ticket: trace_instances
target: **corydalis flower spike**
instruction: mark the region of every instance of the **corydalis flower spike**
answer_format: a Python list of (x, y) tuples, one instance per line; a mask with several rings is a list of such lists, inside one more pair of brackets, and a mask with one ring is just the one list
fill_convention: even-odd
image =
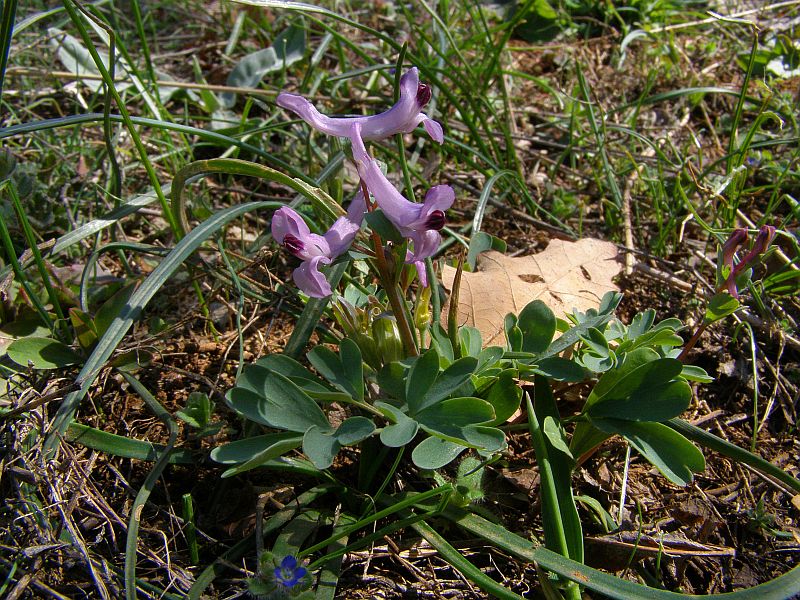
[(367, 140), (377, 140), (384, 139), (398, 133), (410, 133), (421, 123), (432, 139), (441, 144), (444, 139), (442, 126), (421, 111), (430, 100), (432, 95), (431, 88), (425, 84), (420, 84), (418, 69), (414, 66), (400, 78), (400, 97), (397, 103), (384, 113), (366, 117), (330, 117), (322, 114), (306, 99), (298, 95), (286, 93), (279, 94), (276, 100), (277, 105), (292, 111), (314, 128), (324, 133), (341, 137), (349, 137), (353, 124), (358, 123), (361, 127), (361, 136)]
[(329, 264), (348, 249), (360, 228), (366, 208), (366, 203), (360, 191), (351, 203), (347, 215), (339, 218), (323, 236), (311, 233), (306, 223), (298, 213), (289, 207), (283, 207), (274, 213), (271, 227), (273, 236), (278, 243), (303, 262), (293, 273), (293, 279), (296, 285), (309, 296), (321, 299), (332, 294), (332, 290), (326, 278), (319, 270), (321, 266)]
[(733, 257), (737, 248), (745, 243), (747, 238), (747, 232), (743, 229), (738, 229), (734, 231), (729, 239), (723, 246), (723, 263), (732, 269), (724, 284), (731, 296), (738, 299), (738, 289), (735, 280), (745, 271), (756, 264), (769, 247), (776, 233), (775, 227), (764, 225), (760, 229), (752, 248), (739, 263), (733, 266)]
[(405, 198), (383, 174), (377, 161), (368, 154), (360, 134), (360, 124), (356, 123), (352, 125), (351, 139), (353, 154), (359, 175), (367, 188), (385, 215), (395, 226), (401, 234), (412, 242), (412, 249), (408, 251), (405, 262), (416, 266), (421, 283), (427, 287), (427, 276), (423, 261), (437, 252), (441, 240), (439, 232), (446, 223), (445, 211), (451, 207), (455, 198), (453, 189), (447, 185), (441, 185), (430, 188), (423, 203), (412, 202)]

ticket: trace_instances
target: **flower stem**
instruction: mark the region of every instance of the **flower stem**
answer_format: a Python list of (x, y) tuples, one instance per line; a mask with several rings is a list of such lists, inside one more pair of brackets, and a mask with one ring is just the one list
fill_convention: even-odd
[[(403, 347), (407, 356), (418, 356), (418, 351), (414, 335), (408, 321), (403, 299), (400, 294), (399, 289), (388, 263), (380, 236), (372, 230), (372, 238), (379, 275), (383, 289), (386, 293), (396, 320)], [(369, 192), (362, 180), (361, 185), (365, 198), (369, 198)], [(372, 210), (372, 204), (368, 202), (368, 209)]]
[(693, 349), (700, 337), (708, 326), (708, 323), (704, 321), (697, 329), (693, 335), (684, 347), (677, 358), (681, 362), (685, 363), (689, 352)]

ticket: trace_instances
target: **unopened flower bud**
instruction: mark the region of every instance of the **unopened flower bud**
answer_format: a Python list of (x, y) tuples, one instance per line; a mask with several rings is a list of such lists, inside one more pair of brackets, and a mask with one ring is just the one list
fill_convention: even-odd
[(423, 287), (418, 293), (417, 304), (414, 316), (414, 321), (415, 327), (419, 330), (423, 330), (430, 326), (432, 318), (432, 314), (430, 306), (431, 291), (432, 287)]
[(765, 253), (775, 235), (776, 231), (773, 226), (764, 225), (762, 226), (751, 250), (745, 256), (739, 264), (737, 264), (733, 271), (734, 275), (741, 273), (746, 269), (754, 265), (759, 259), (761, 255)]
[(401, 360), (404, 356), (402, 343), (396, 321), (394, 317), (387, 314), (383, 314), (375, 319), (372, 324), (373, 341), (374, 340), (383, 365), (394, 361)]

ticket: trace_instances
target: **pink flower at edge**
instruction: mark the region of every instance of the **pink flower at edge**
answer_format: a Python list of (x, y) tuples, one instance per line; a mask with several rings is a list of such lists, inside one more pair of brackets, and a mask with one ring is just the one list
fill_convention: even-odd
[(362, 127), (361, 134), (364, 140), (377, 140), (384, 139), (398, 133), (410, 133), (421, 123), (432, 139), (441, 144), (444, 140), (443, 129), (439, 123), (429, 118), (422, 110), (431, 98), (431, 90), (428, 85), (420, 83), (418, 69), (414, 66), (400, 78), (400, 97), (397, 103), (385, 112), (371, 116), (353, 117), (330, 117), (322, 114), (304, 97), (284, 92), (278, 95), (276, 102), (278, 106), (292, 111), (314, 128), (324, 133), (340, 137), (349, 137), (353, 124), (357, 123)]
[(290, 207), (283, 207), (274, 213), (271, 225), (272, 234), (275, 240), (292, 254), (304, 261), (293, 271), (293, 279), (298, 288), (311, 297), (322, 298), (332, 295), (332, 290), (320, 267), (329, 264), (348, 249), (360, 229), (366, 207), (363, 194), (359, 191), (351, 203), (346, 216), (340, 217), (324, 235), (313, 234), (301, 216)]
[(752, 248), (735, 267), (733, 261), (736, 249), (747, 241), (747, 232), (743, 229), (736, 229), (723, 246), (723, 264), (730, 268), (730, 272), (724, 284), (731, 296), (738, 299), (738, 289), (735, 281), (745, 270), (755, 265), (766, 251), (771, 243), (776, 233), (775, 226), (764, 225), (760, 229)]

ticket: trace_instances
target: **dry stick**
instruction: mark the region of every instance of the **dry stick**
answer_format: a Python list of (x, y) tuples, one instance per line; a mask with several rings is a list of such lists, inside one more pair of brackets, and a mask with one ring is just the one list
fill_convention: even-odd
[[(634, 247), (632, 230), (631, 211), (631, 190), (636, 179), (638, 179), (639, 173), (638, 167), (634, 167), (633, 173), (626, 179), (626, 184), (623, 191), (622, 204), (622, 210), (625, 245), (626, 249), (633, 251)], [(629, 276), (633, 273), (634, 265), (634, 258), (632, 252), (625, 252), (625, 274)]]
[[(728, 19), (734, 19), (764, 12), (767, 12), (800, 4), (800, 0), (789, 0), (758, 8), (750, 9), (722, 16)], [(649, 33), (659, 33), (719, 22), (720, 16), (713, 16), (701, 20), (653, 28)]]
[[(152, 83), (159, 87), (167, 87), (194, 90), (218, 92), (228, 92), (240, 94), (245, 94), (269, 96), (276, 96), (278, 92), (254, 88), (194, 83), (177, 81), (156, 80)], [(44, 71), (40, 69), (26, 68), (9, 69), (9, 73), (24, 75), (45, 75), (61, 79), (101, 81), (103, 78), (98, 75), (79, 73), (73, 73), (66, 71)], [(115, 79), (115, 83), (125, 83), (126, 79)]]

